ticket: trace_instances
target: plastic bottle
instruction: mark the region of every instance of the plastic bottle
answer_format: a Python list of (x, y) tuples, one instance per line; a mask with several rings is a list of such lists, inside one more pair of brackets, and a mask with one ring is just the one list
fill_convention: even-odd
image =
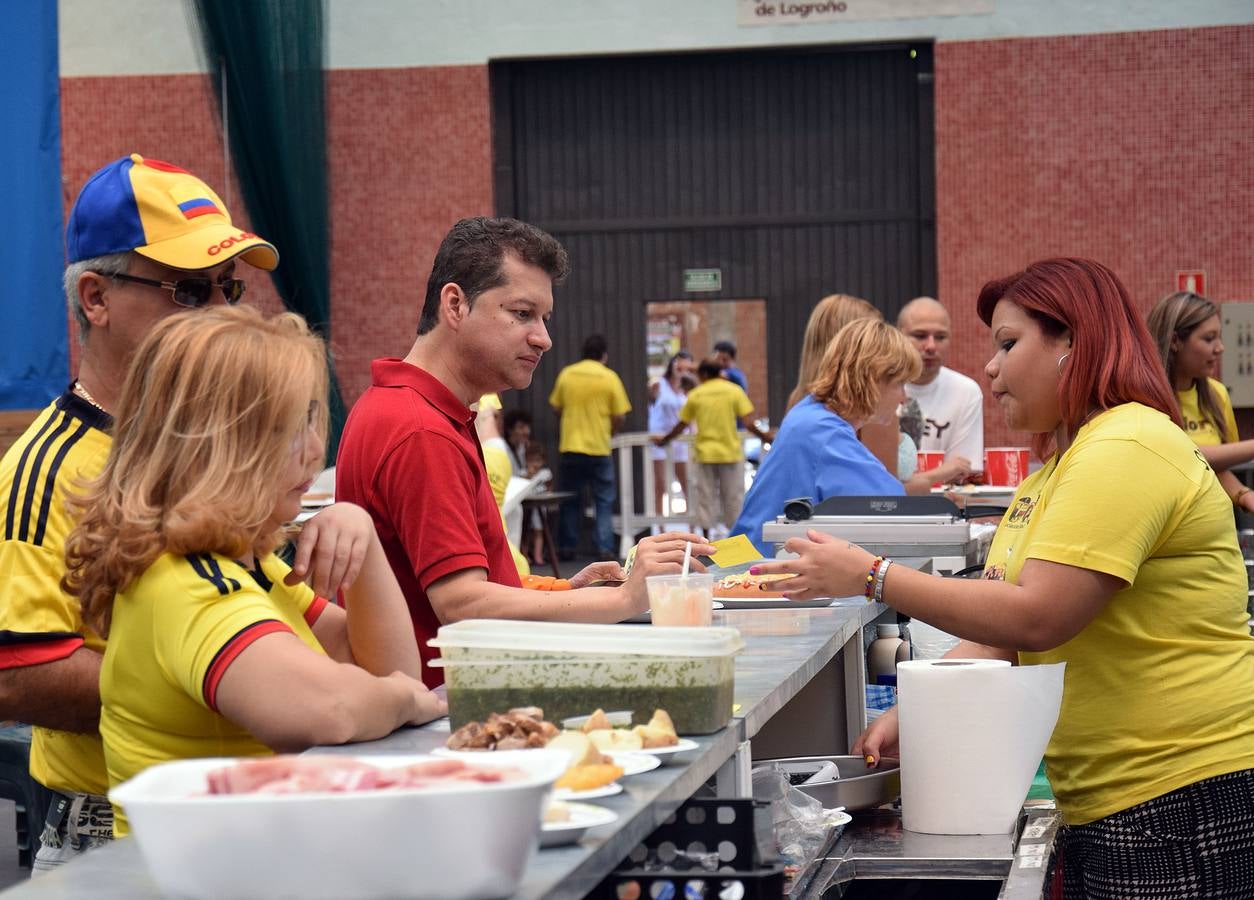
[(899, 627), (896, 623), (877, 624), (877, 638), (868, 646), (867, 657), (869, 683), (878, 684), (881, 676), (895, 676), (898, 650), (903, 645)]
[(899, 626), (899, 631), (901, 639), (901, 643), (898, 647), (895, 656), (895, 662), (898, 663), (910, 660), (914, 658), (913, 649), (909, 627), (909, 622), (902, 622)]

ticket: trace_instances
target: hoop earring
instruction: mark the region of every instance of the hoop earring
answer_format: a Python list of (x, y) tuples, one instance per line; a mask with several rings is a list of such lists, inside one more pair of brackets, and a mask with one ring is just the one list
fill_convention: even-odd
[(1057, 362), (1058, 370), (1059, 374), (1062, 375), (1062, 364), (1070, 355), (1068, 352), (1060, 357)]

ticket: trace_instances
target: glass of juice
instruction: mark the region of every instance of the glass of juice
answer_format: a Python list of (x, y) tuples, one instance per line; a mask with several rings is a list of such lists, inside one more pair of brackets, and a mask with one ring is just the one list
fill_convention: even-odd
[(713, 595), (713, 576), (708, 574), (689, 573), (688, 575), (660, 575), (647, 577), (646, 581), (652, 624), (662, 626), (710, 626), (712, 621)]

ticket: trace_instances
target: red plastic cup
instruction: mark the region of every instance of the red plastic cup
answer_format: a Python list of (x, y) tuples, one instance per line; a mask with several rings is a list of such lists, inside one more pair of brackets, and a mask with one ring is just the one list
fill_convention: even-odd
[[(917, 452), (917, 471), (921, 473), (937, 468), (944, 462), (945, 456), (944, 452)], [(942, 486), (942, 482), (935, 482), (931, 487), (938, 487)]]
[(984, 453), (984, 463), (985, 483), (989, 485), (1014, 487), (1019, 485), (1028, 474), (1029, 458), (1029, 449), (1016, 447), (999, 447), (995, 448), (987, 448)]

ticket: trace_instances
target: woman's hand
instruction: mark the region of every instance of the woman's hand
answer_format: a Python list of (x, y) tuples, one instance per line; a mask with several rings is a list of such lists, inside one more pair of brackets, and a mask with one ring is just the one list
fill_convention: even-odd
[(572, 589), (581, 588), (597, 582), (624, 582), (627, 578), (627, 573), (617, 561), (604, 561), (590, 564), (581, 571), (570, 578), (570, 585)]
[(323, 509), (305, 523), (298, 540), (291, 573), (285, 579), (285, 583), (292, 586), (303, 579), (320, 596), (333, 600), (339, 591), (348, 589), (358, 577), (371, 544), (377, 540), (372, 519), (364, 509), (349, 503), (337, 503)]
[(806, 600), (822, 597), (841, 597), (859, 595), (865, 592), (867, 575), (875, 558), (873, 554), (842, 538), (837, 538), (811, 529), (807, 531), (807, 538), (791, 538), (783, 545), (786, 551), (798, 554), (797, 558), (757, 564), (750, 569), (750, 574), (793, 574), (795, 578), (781, 584), (788, 589), (784, 593), (789, 599)]
[(401, 672), (395, 672), (386, 678), (400, 684), (410, 695), (412, 706), (406, 724), (416, 726), (447, 715), (447, 702), (434, 693), (421, 682)]
[(851, 754), (869, 757), (868, 764), (873, 767), (877, 767), (882, 757), (900, 759), (898, 709), (894, 707), (883, 713), (872, 722), (858, 738), (851, 749)]

